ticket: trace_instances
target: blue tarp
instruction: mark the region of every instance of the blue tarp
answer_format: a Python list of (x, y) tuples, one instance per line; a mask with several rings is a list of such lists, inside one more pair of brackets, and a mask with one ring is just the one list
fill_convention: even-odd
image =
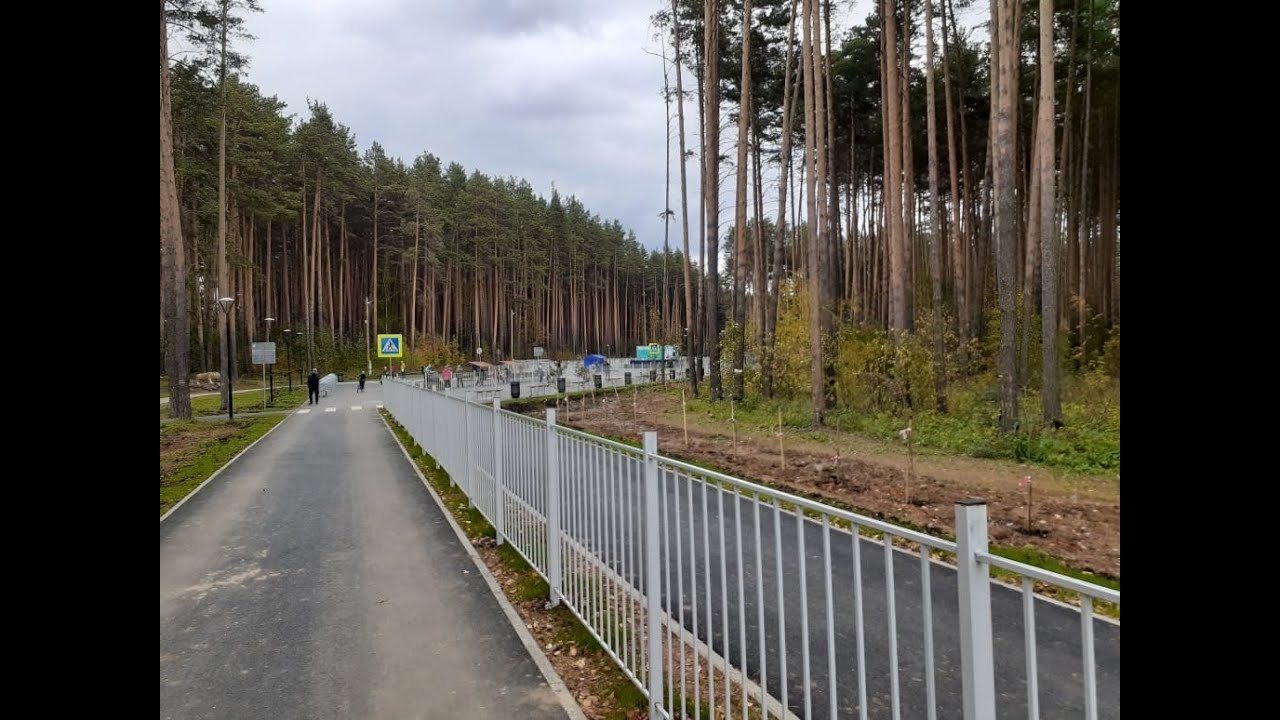
[(593, 354), (585, 355), (583, 362), (584, 366), (589, 368), (595, 365), (603, 365), (607, 359), (603, 355)]

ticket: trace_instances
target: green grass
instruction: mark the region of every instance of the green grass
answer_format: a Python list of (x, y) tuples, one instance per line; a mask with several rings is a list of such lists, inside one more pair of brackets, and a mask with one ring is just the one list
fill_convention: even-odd
[[(176, 464), (166, 477), (162, 474), (160, 484), (160, 515), (164, 514), (242, 450), (267, 432), (287, 416), (280, 415), (249, 418), (234, 421), (235, 431), (228, 436), (204, 441), (192, 450), (181, 453), (181, 457), (176, 457)], [(210, 424), (191, 421), (181, 421), (160, 425), (160, 433), (162, 444), (166, 439), (177, 440), (185, 433), (206, 433), (210, 431)], [(219, 427), (226, 427), (228, 423), (220, 423)], [(165, 465), (162, 455), (162, 473)]]
[[(306, 388), (296, 386), (292, 393), (285, 388), (276, 387), (274, 402), (267, 402), (266, 411), (276, 411), (292, 409), (307, 400)], [(219, 412), (220, 398), (219, 394), (192, 398), (192, 417), (219, 415), (226, 412)], [(237, 393), (234, 397), (234, 409), (239, 413), (264, 412), (261, 392), (253, 393)], [(169, 417), (167, 404), (159, 407), (161, 419)]]
[(556, 636), (557, 641), (563, 643), (571, 643), (577, 647), (582, 654), (593, 654), (603, 652), (603, 648), (587, 628), (574, 618), (571, 611), (563, 605), (554, 611), (559, 612), (566, 619), (572, 619), (572, 622), (566, 623), (564, 627)]
[[(1005, 436), (997, 432), (998, 412), (995, 384), (989, 377), (973, 378), (953, 382), (948, 389), (949, 413), (942, 414), (931, 408), (919, 408), (912, 418), (906, 411), (864, 410), (837, 408), (827, 412), (828, 428), (899, 444), (898, 432), (910, 422), (916, 447), (978, 458), (1004, 459), (1052, 468), (1059, 471), (1118, 478), (1120, 473), (1120, 381), (1093, 374), (1065, 376), (1062, 396), (1065, 427), (1055, 431), (1040, 429), (1040, 394), (1034, 390), (1021, 396), (1019, 407), (1023, 430)], [(812, 432), (812, 415), (808, 397), (764, 400), (749, 396), (733, 409), (738, 425), (759, 429), (776, 428), (780, 410), (784, 427), (801, 431), (802, 436), (825, 442), (826, 435)], [(710, 402), (703, 396), (689, 401), (689, 413), (709, 414), (720, 421), (730, 419), (730, 402)]]

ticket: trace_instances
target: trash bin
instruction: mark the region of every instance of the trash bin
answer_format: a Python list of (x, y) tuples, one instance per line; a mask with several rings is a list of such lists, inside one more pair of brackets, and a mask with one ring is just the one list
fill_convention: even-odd
[(518, 399), (520, 396), (520, 384), (517, 380), (510, 383), (510, 395), (512, 399)]
[(602, 376), (596, 373), (593, 377), (594, 385), (595, 389), (602, 389)]
[(557, 379), (557, 392), (563, 394), (566, 390), (566, 379), (562, 377)]
[(651, 369), (650, 372), (650, 382), (656, 382), (657, 378), (657, 370)]
[(343, 379), (343, 373), (337, 373), (337, 381), (342, 383)]
[(632, 372), (624, 372), (624, 385), (629, 386), (632, 384)]

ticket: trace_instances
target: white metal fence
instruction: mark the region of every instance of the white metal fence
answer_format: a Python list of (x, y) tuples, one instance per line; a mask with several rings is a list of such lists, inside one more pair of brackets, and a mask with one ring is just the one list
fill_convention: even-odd
[[(509, 542), (549, 583), (552, 604), (563, 603), (575, 614), (649, 700), (650, 718), (884, 718), (1119, 717), (1119, 623), (1093, 613), (1095, 600), (1119, 606), (1119, 592), (989, 554), (985, 504), (978, 500), (957, 502), (955, 543), (658, 455), (656, 433), (645, 433), (641, 449), (557, 425), (553, 408), (542, 421), (463, 399), (394, 382), (386, 387), (386, 407), (426, 452), (434, 457), (497, 531), (498, 543)], [(1079, 595), (1079, 608), (1035, 594), (1035, 582)], [(1022, 584), (992, 580), (993, 567)]]
[[(620, 390), (627, 387), (661, 383), (666, 384), (684, 381), (691, 367), (691, 359), (677, 358), (664, 364), (634, 361), (628, 358), (610, 358), (605, 365), (585, 368), (575, 363), (561, 363), (558, 372), (554, 362), (546, 360), (521, 360), (511, 365), (503, 364), (481, 371), (471, 369), (453, 371), (449, 381), (444, 381), (441, 371), (423, 369), (422, 373), (406, 373), (399, 378), (414, 385), (424, 384), (435, 390), (448, 390), (453, 394), (461, 396), (471, 392), (473, 399), (510, 398), (513, 383), (517, 384), (520, 396), (526, 398), (556, 395), (561, 393), (559, 382), (563, 382), (564, 392), (591, 391), (599, 381), (598, 390)], [(703, 371), (706, 372), (707, 362), (702, 358)]]

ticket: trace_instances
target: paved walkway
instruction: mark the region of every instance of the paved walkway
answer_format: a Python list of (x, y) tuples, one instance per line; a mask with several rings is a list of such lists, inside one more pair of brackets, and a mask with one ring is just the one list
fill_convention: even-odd
[[(364, 395), (344, 384), (314, 412), (289, 418), (160, 524), (160, 714), (162, 718), (514, 718), (538, 720), (568, 716), (447, 521), (372, 407), (382, 399), (376, 383)], [(347, 412), (322, 412), (327, 407), (344, 407)]]

